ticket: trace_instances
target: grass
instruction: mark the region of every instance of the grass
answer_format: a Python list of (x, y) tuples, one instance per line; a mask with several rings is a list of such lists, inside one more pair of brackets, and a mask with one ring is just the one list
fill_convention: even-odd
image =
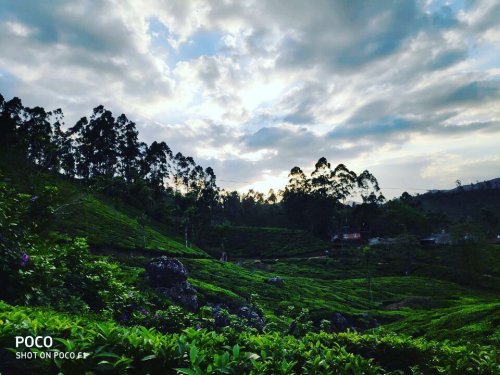
[(204, 240), (203, 243), (209, 252), (215, 256), (220, 256), (222, 249), (221, 244), (224, 243), (224, 247), (229, 256), (233, 258), (265, 258), (288, 257), (321, 252), (322, 253), (331, 247), (331, 244), (315, 237), (307, 231), (278, 228), (248, 227), (239, 226), (216, 226)]
[(90, 194), (82, 198), (82, 203), (73, 207), (55, 220), (54, 227), (63, 232), (73, 236), (85, 236), (91, 246), (105, 247), (123, 249), (157, 250), (162, 251), (169, 255), (176, 256), (197, 256), (206, 257), (206, 253), (197, 247), (186, 248), (184, 244), (163, 233), (152, 224), (141, 225), (139, 221), (113, 207), (94, 196)]
[(402, 320), (384, 326), (384, 330), (394, 332), (409, 334), (413, 336), (422, 336), (428, 339), (444, 341), (448, 340), (462, 342), (479, 342), (498, 346), (500, 343), (500, 302), (486, 303), (478, 303), (473, 299), (463, 299), (456, 306), (440, 309), (433, 309), (410, 314)]
[[(190, 273), (190, 281), (198, 291), (201, 303), (219, 303), (237, 306), (248, 303), (252, 295), (257, 295), (257, 300), (269, 317), (283, 314), (289, 306), (309, 309), (313, 319), (317, 322), (324, 318), (329, 319), (338, 311), (354, 321), (359, 320), (364, 312), (374, 317), (389, 331), (437, 339), (448, 339), (461, 342), (467, 341), (493, 343), (499, 335), (496, 309), (497, 293), (459, 284), (445, 278), (439, 279), (428, 276), (406, 275), (397, 267), (398, 261), (396, 250), (376, 249), (370, 263), (365, 262), (363, 253), (356, 249), (345, 249), (333, 254), (329, 259), (313, 258), (297, 258), (274, 260), (241, 260), (236, 263), (228, 262), (224, 263), (213, 259), (198, 259), (180, 258)], [(122, 255), (119, 260), (130, 266), (142, 268), (148, 263), (148, 257), (130, 257)], [(430, 261), (443, 256), (444, 249), (430, 249), (430, 253), (425, 249), (418, 259)], [(280, 287), (266, 283), (271, 276), (281, 276), (286, 283)], [(370, 298), (367, 276), (370, 271), (372, 276), (373, 303)]]
[[(308, 276), (307, 272), (313, 266), (307, 266), (303, 273), (298, 273), (298, 265), (288, 275), (278, 274), (286, 280), (282, 287), (271, 285), (266, 282), (276, 272), (264, 270), (250, 270), (234, 264), (205, 259), (184, 259), (183, 261), (190, 271), (190, 278), (222, 289), (226, 293), (231, 292), (248, 300), (252, 294), (257, 294), (259, 301), (266, 310), (274, 314), (281, 314), (288, 306), (303, 307), (310, 309), (312, 316), (319, 320), (336, 312), (356, 316), (367, 312), (384, 322), (405, 319), (423, 310), (436, 311), (436, 316), (444, 316), (454, 311), (460, 311), (461, 307), (474, 305), (481, 306), (491, 303), (496, 297), (492, 294), (469, 289), (452, 282), (422, 277), (404, 276), (381, 276), (372, 278), (373, 302), (371, 302), (366, 277), (331, 280)], [(423, 302), (407, 308), (389, 310), (386, 306), (411, 298), (420, 298)], [(443, 306), (448, 308), (435, 309)], [(408, 328), (412, 324), (408, 321)]]

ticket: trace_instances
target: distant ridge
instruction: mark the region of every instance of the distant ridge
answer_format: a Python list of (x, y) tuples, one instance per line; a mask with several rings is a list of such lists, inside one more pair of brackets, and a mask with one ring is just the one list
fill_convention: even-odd
[(450, 190), (452, 191), (457, 191), (464, 190), (462, 191), (481, 190), (496, 189), (500, 189), (500, 177), (498, 178), (497, 178), (480, 182), (473, 183), (465, 185), (459, 186), (453, 189)]
[(470, 218), (478, 221), (485, 220), (485, 214), (491, 213), (492, 215), (487, 221), (498, 220), (494, 217), (500, 217), (500, 178), (493, 179), (455, 187), (457, 188), (446, 190), (433, 190), (423, 194), (414, 197), (414, 202), (427, 211), (440, 212), (445, 214), (453, 221)]
[(483, 190), (491, 190), (500, 189), (500, 177), (492, 179), (469, 184), (463, 185), (458, 186), (452, 189), (433, 189), (428, 191), (427, 194), (438, 193), (446, 193), (466, 191)]

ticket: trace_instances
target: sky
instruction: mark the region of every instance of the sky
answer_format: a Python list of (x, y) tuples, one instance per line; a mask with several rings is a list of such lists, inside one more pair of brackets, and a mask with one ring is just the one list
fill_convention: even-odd
[(324, 156), (334, 165), (342, 163), (359, 174), (366, 168), (377, 177), (385, 197), (399, 196), (402, 192), (421, 193), (428, 189), (453, 188), (458, 178), (463, 184), (500, 177), (500, 2), (493, 0), (408, 0), (402, 1), (312, 0), (194, 1), (184, 0), (78, 0), (72, 1), (4, 0), (0, 1), (0, 92), (7, 99), (18, 95), (25, 105), (62, 108), (68, 127), (101, 103), (117, 116), (122, 112), (137, 123), (143, 142), (164, 141), (174, 150), (193, 157), (200, 165), (213, 167), (220, 187), (243, 191), (253, 188), (263, 192), (285, 187), (291, 167), (298, 166), (309, 173), (318, 159)]

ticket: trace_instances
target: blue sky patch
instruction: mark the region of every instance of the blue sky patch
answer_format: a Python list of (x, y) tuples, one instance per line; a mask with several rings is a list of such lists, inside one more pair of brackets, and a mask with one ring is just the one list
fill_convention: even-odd
[(205, 31), (200, 31), (196, 33), (188, 40), (180, 45), (179, 49), (175, 50), (168, 42), (169, 38), (176, 38), (175, 34), (171, 33), (168, 27), (153, 16), (149, 21), (149, 32), (152, 37), (151, 42), (151, 46), (157, 53), (164, 54), (170, 67), (174, 67), (177, 62), (182, 61), (187, 61), (195, 59), (202, 56), (211, 56), (216, 55), (222, 45), (221, 39), (223, 34), (217, 32)]

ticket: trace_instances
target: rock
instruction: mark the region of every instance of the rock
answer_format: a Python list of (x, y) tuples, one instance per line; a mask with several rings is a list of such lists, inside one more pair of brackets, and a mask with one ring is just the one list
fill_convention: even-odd
[(248, 327), (254, 328), (261, 332), (262, 332), (266, 325), (265, 321), (255, 309), (249, 306), (242, 306), (235, 308), (231, 308), (224, 304), (220, 305), (215, 305), (211, 306), (212, 312), (212, 316), (214, 319), (214, 328), (220, 328), (228, 326), (231, 324), (230, 315), (234, 316), (235, 315), (240, 319), (240, 323)]
[(214, 319), (214, 324), (216, 328), (221, 328), (229, 326), (230, 324), (229, 314), (227, 310), (223, 307), (219, 305), (214, 305), (216, 306), (212, 306), (212, 316)]
[(146, 267), (146, 278), (153, 286), (162, 287), (170, 287), (177, 283), (182, 282), (187, 280), (188, 273), (185, 267), (179, 260), (165, 256), (153, 259)]
[(152, 260), (146, 267), (146, 278), (150, 284), (166, 297), (170, 299), (174, 302), (191, 311), (196, 311), (198, 307), (197, 291), (191, 285), (187, 280), (188, 273), (187, 270), (179, 260), (165, 256), (161, 256)]
[(242, 306), (236, 310), (236, 315), (241, 318), (247, 320), (247, 325), (258, 330), (261, 333), (266, 325), (264, 320), (258, 313), (254, 308), (247, 306)]
[(198, 308), (197, 291), (192, 287), (190, 283), (186, 281), (182, 281), (177, 283), (170, 287), (159, 287), (156, 289), (165, 296), (190, 311), (196, 311)]
[(346, 331), (350, 326), (346, 318), (340, 313), (335, 313), (331, 319), (332, 327), (333, 330), (339, 332)]
[(362, 331), (363, 330), (374, 328), (379, 326), (380, 325), (376, 319), (372, 316), (367, 313), (363, 313), (358, 321), (358, 322)]
[(267, 284), (268, 283), (272, 285), (280, 286), (284, 285), (285, 281), (282, 278), (278, 276), (274, 276), (267, 280)]

